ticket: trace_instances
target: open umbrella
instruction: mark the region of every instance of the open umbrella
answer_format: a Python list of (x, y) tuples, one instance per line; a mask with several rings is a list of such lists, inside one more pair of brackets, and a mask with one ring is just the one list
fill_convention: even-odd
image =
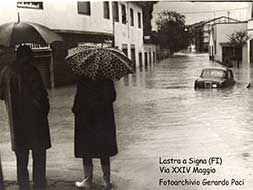
[(30, 43), (39, 44), (43, 45), (50, 44), (56, 41), (63, 41), (63, 39), (57, 34), (48, 28), (42, 25), (36, 23), (28, 22), (9, 22), (11, 23), (6, 23), (0, 26), (0, 45), (6, 46), (8, 47), (24, 43)]
[(90, 78), (94, 80), (107, 79), (114, 80), (118, 80), (125, 75), (130, 73), (134, 73), (134, 65), (132, 61), (121, 51), (117, 49), (113, 48), (106, 48), (91, 46), (82, 46), (70, 49), (66, 60), (70, 65), (74, 73), (80, 76), (85, 76)]

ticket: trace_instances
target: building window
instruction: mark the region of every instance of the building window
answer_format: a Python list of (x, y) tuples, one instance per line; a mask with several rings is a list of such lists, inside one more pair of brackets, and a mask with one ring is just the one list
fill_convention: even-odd
[(104, 13), (104, 18), (106, 19), (110, 19), (110, 13), (109, 6), (109, 2), (108, 1), (104, 1), (103, 3)]
[(89, 15), (91, 14), (90, 6), (90, 2), (86, 1), (79, 1), (77, 2), (78, 14), (82, 14)]
[(215, 41), (214, 39), (214, 53), (216, 56), (217, 48), (216, 39)]
[(128, 48), (127, 44), (122, 44), (122, 50), (125, 55), (128, 56)]
[(119, 22), (119, 13), (118, 2), (114, 2), (112, 3), (113, 9), (113, 17), (114, 21)]
[(146, 51), (144, 54), (144, 63), (146, 67), (148, 64), (148, 53)]
[(136, 66), (136, 57), (135, 53), (136, 55), (135, 50), (135, 45), (133, 44), (131, 44), (131, 51), (130, 49), (131, 56), (130, 54), (131, 58), (131, 59), (135, 66)]
[(141, 13), (138, 12), (138, 28), (141, 28)]
[(142, 64), (142, 52), (139, 52), (139, 66), (142, 66), (143, 62)]
[(38, 9), (43, 9), (43, 2), (17, 2), (17, 7), (19, 8), (23, 8)]
[(130, 8), (130, 25), (133, 26), (134, 26), (134, 14), (133, 9)]
[(151, 58), (152, 55), (150, 51), (149, 53), (149, 62), (150, 66), (152, 62), (152, 56)]
[(253, 61), (253, 39), (251, 39), (250, 42), (250, 62), (252, 65)]
[(125, 24), (126, 24), (126, 6), (122, 4), (121, 7), (122, 19), (122, 23)]

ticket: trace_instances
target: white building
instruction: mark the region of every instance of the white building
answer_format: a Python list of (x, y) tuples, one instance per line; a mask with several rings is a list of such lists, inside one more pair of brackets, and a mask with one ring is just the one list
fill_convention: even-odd
[(220, 24), (213, 25), (212, 33), (211, 34), (213, 39), (209, 44), (211, 51), (209, 52), (210, 56), (214, 56), (214, 60), (222, 62), (226, 62), (226, 57), (229, 57), (231, 53), (231, 50), (229, 50), (228, 43), (228, 39), (227, 35), (239, 31), (247, 31), (248, 36), (250, 36), (248, 43), (243, 46), (242, 53), (242, 64), (247, 68), (251, 68), (249, 67), (253, 62), (253, 3), (249, 1), (248, 5), (247, 14), (247, 21), (243, 22), (234, 23)]
[(248, 6), (248, 15), (247, 13), (248, 20), (247, 27), (248, 31), (248, 35), (252, 37), (251, 38), (248, 43), (248, 62), (251, 64), (253, 64), (253, 3), (249, 3)]
[[(247, 23), (245, 22), (238, 22), (236, 23), (218, 23), (214, 24), (211, 32), (210, 35), (209, 49), (210, 49), (209, 53), (212, 58), (216, 61), (226, 64), (231, 64), (231, 62), (233, 55), (233, 49), (231, 45), (229, 43), (229, 37), (227, 37), (233, 33), (247, 30)], [(243, 52), (244, 56), (242, 56), (242, 62), (243, 62), (247, 61), (245, 60), (247, 56), (245, 56), (247, 46), (246, 44), (243, 48)]]
[[(70, 0), (60, 1), (45, 0), (41, 1), (35, 1), (31, 2), (27, 1), (21, 2), (9, 1), (0, 2), (0, 24), (19, 20), (18, 19), (18, 12), (21, 21), (26, 21), (35, 22), (47, 26), (62, 36), (65, 42), (54, 44), (47, 50), (51, 52), (48, 58), (44, 57), (45, 52), (40, 52), (38, 57), (38, 66), (41, 71), (44, 78), (44, 82), (49, 86), (59, 85), (71, 83), (74, 79), (65, 62), (64, 59), (67, 54), (67, 49), (80, 45), (91, 44), (98, 44), (102, 46), (115, 46), (122, 50), (125, 54), (135, 62), (137, 66), (142, 65), (145, 53), (143, 39), (143, 11), (141, 6), (134, 2), (90, 1), (84, 1)], [(53, 56), (54, 66), (50, 61)], [(152, 49), (152, 55), (150, 52), (150, 59), (154, 54)]]

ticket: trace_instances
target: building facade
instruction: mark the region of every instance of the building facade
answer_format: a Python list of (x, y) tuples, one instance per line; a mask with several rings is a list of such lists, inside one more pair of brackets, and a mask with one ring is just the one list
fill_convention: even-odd
[(78, 46), (95, 44), (101, 46), (115, 46), (121, 50), (135, 63), (136, 67), (140, 66), (145, 58), (145, 51), (143, 39), (143, 10), (141, 6), (134, 2), (112, 1), (78, 1), (76, 0), (60, 2), (48, 0), (37, 2), (4, 2), (3, 6), (1, 1), (0, 8), (1, 15), (0, 24), (13, 21), (17, 21), (17, 11), (21, 21), (28, 21), (38, 23), (48, 27), (60, 35), (65, 40), (62, 42), (56, 42), (49, 46), (45, 47), (34, 46), (35, 58), (34, 64), (38, 67), (42, 74), (45, 85), (49, 87), (59, 86), (73, 83), (75, 79), (69, 67), (64, 59), (68, 52), (68, 49)]
[(219, 23), (213, 25), (212, 28), (212, 32), (210, 33), (209, 52), (210, 57), (213, 57), (214, 60), (221, 62), (226, 65), (228, 63), (226, 62), (231, 62), (234, 53), (232, 53), (233, 51), (232, 47), (229, 45), (229, 41), (228, 36), (229, 35), (236, 32), (242, 31), (246, 31), (249, 38), (249, 39), (246, 44), (243, 45), (241, 52), (241, 63), (243, 67), (248, 68), (249, 72), (251, 72), (250, 67), (253, 63), (253, 3), (249, 1), (248, 5), (247, 14), (247, 21), (242, 22), (228, 23)]
[(202, 21), (191, 25), (190, 28), (191, 32), (192, 30), (193, 37), (193, 41), (197, 52), (203, 53), (209, 51), (210, 33), (211, 33), (212, 27), (214, 24), (223, 23), (232, 23), (239, 22), (238, 20), (231, 18), (223, 16), (215, 18), (206, 21)]
[[(210, 38), (209, 49), (210, 49), (209, 54), (214, 60), (222, 63), (226, 65), (228, 65), (232, 64), (233, 56), (234, 56), (233, 47), (230, 45), (228, 36), (234, 33), (247, 30), (247, 22), (239, 22), (235, 23), (220, 23), (214, 24), (212, 30), (210, 34)], [(248, 61), (247, 60), (247, 56), (245, 55), (247, 52), (247, 44), (245, 44), (242, 48), (242, 62)]]
[(248, 49), (248, 60), (249, 64), (253, 65), (253, 3), (249, 3), (248, 6), (248, 15), (247, 13), (248, 20), (247, 25), (248, 35), (250, 36), (250, 40), (249, 40), (247, 45)]

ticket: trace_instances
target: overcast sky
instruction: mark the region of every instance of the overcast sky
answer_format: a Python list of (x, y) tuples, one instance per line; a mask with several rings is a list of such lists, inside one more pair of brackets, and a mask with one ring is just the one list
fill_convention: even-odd
[(158, 13), (164, 10), (173, 11), (175, 11), (185, 15), (186, 19), (186, 24), (190, 24), (209, 19), (221, 16), (228, 16), (239, 20), (247, 20), (247, 12), (248, 2), (177, 2), (161, 1), (154, 5), (152, 24), (153, 22), (153, 29), (155, 26), (155, 19)]

